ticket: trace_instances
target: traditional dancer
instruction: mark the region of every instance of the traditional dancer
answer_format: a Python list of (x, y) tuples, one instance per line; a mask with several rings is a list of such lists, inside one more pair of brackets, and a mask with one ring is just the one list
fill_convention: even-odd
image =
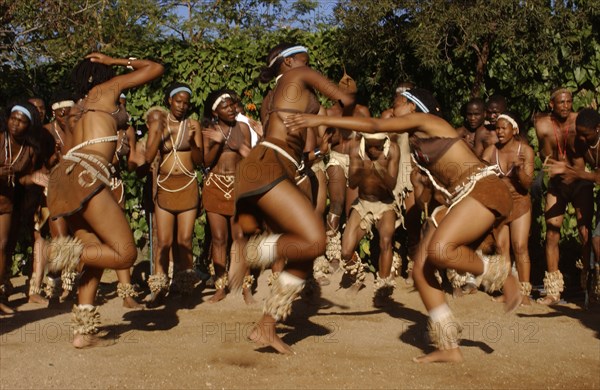
[[(334, 270), (338, 268), (341, 258), (341, 233), (340, 228), (342, 213), (347, 219), (350, 212), (350, 207), (358, 196), (357, 188), (349, 188), (348, 181), (349, 155), (358, 145), (354, 132), (340, 128), (332, 128), (326, 130), (331, 133), (331, 148), (328, 162), (326, 166), (327, 186), (330, 202), (329, 209), (326, 219), (327, 228), (326, 229), (327, 241), (326, 256)], [(356, 82), (344, 70), (344, 74), (337, 85), (341, 90), (355, 97), (357, 92)], [(352, 113), (353, 116), (364, 117), (371, 117), (368, 107), (356, 104)], [(329, 116), (342, 116), (345, 108), (337, 102), (325, 112)]]
[(389, 300), (393, 292), (395, 284), (392, 268), (393, 250), (392, 246), (393, 236), (398, 218), (401, 214), (396, 204), (393, 191), (396, 185), (398, 173), (399, 149), (398, 145), (392, 142), (386, 134), (366, 134), (362, 137), (358, 151), (350, 153), (349, 182), (349, 187), (358, 188), (359, 197), (352, 207), (342, 239), (342, 266), (348, 279), (352, 284), (350, 288), (356, 292), (362, 287), (365, 276), (362, 262), (355, 249), (360, 240), (367, 234), (372, 235), (372, 225), (376, 226), (380, 237), (379, 244), (380, 250), (378, 271), (375, 278), (375, 289), (373, 301), (376, 307), (384, 306)]
[[(600, 186), (600, 114), (596, 111), (587, 107), (579, 112), (576, 119), (576, 133), (577, 137), (574, 141), (576, 154), (574, 156), (576, 161), (582, 158), (593, 169), (589, 172), (579, 164), (572, 165), (565, 161), (549, 159), (545, 165), (545, 170), (549, 173), (552, 178), (557, 177), (562, 177), (565, 184), (570, 183), (576, 183), (579, 181), (585, 181), (596, 186)], [(583, 289), (588, 289), (587, 278), (589, 271), (594, 272), (591, 289), (594, 296), (600, 302), (600, 208), (597, 206), (596, 215), (597, 225), (592, 234), (591, 244), (594, 256), (595, 270), (590, 270), (588, 261), (589, 257), (584, 257), (583, 265), (582, 279)]]
[[(203, 126), (205, 166), (208, 171), (202, 191), (203, 202), (211, 232), (211, 253), (215, 274), (215, 284), (216, 292), (208, 301), (214, 303), (219, 301), (226, 297), (228, 284), (227, 271), (227, 258), (230, 251), (229, 241), (243, 239), (243, 234), (239, 226), (233, 218), (235, 206), (234, 201), (234, 186), (236, 169), (239, 163), (250, 151), (251, 135), (249, 127), (244, 123), (236, 120), (237, 112), (231, 95), (223, 90), (211, 92), (205, 102)], [(254, 302), (252, 295), (252, 289), (254, 282), (254, 278), (249, 272), (244, 278), (242, 293), (247, 304)]]
[[(496, 169), (483, 164), (449, 124), (440, 117), (441, 113), (436, 101), (429, 92), (421, 89), (415, 89), (402, 93), (419, 112), (388, 119), (325, 117), (303, 114), (289, 116), (284, 122), (291, 131), (310, 126), (326, 125), (346, 128), (364, 132), (408, 132), (411, 136), (411, 147), (415, 161), (439, 190), (445, 194), (447, 203), (450, 207), (448, 213), (435, 229), (429, 229), (420, 243), (413, 275), (421, 297), (430, 316), (430, 334), (437, 350), (414, 360), (418, 362), (461, 361), (462, 357), (458, 344), (461, 327), (453, 316), (446, 302), (444, 293), (434, 276), (435, 269), (452, 267), (461, 272), (467, 271), (479, 276), (484, 287), (490, 291), (502, 287), (506, 299), (505, 310), (513, 310), (521, 301), (518, 282), (509, 272), (509, 268), (501, 256), (491, 257), (471, 249), (470, 245), (477, 246), (490, 231), (497, 231), (511, 211), (512, 203), (509, 191), (496, 175)], [(401, 111), (404, 103), (398, 100), (395, 110)], [(471, 221), (465, 226), (465, 220)]]
[[(564, 178), (561, 174), (556, 174), (549, 179), (546, 197), (545, 215), (546, 225), (546, 244), (545, 248), (547, 267), (544, 280), (545, 297), (540, 298), (537, 302), (547, 305), (559, 303), (561, 294), (564, 289), (564, 279), (559, 267), (559, 249), (560, 231), (567, 205), (571, 201), (575, 210), (582, 247), (582, 255), (583, 259), (589, 259), (591, 247), (590, 236), (593, 213), (593, 183), (573, 177)], [(567, 88), (558, 88), (552, 91), (549, 104), (551, 112), (536, 119), (534, 124), (539, 143), (540, 156), (546, 163), (549, 159), (562, 162), (578, 169), (585, 169), (585, 160), (576, 150), (576, 124), (577, 113), (572, 111), (572, 93)]]
[(156, 176), (155, 211), (157, 224), (158, 246), (154, 259), (155, 271), (148, 281), (152, 294), (148, 306), (153, 307), (161, 304), (169, 289), (168, 269), (169, 265), (169, 256), (173, 247), (174, 267), (178, 268), (173, 275), (173, 282), (185, 300), (189, 297), (198, 279), (193, 268), (192, 237), (199, 204), (199, 188), (195, 168), (203, 163), (203, 143), (200, 123), (196, 120), (188, 118), (192, 90), (188, 85), (181, 83), (173, 83), (165, 89), (165, 105), (170, 108), (168, 112), (162, 109), (151, 108), (146, 116), (149, 134), (146, 149), (146, 161), (149, 165), (160, 152), (160, 164)]
[[(236, 174), (236, 218), (245, 234), (252, 235), (247, 243), (241, 242), (237, 243), (231, 263), (229, 282), (232, 289), (240, 288), (247, 269), (241, 260), (243, 256), (251, 268), (267, 268), (277, 259), (284, 259), (287, 263), (286, 269), (281, 273), (274, 283), (270, 297), (266, 300), (263, 315), (249, 337), (258, 344), (268, 344), (281, 353), (291, 353), (291, 348), (280, 339), (275, 330), (276, 322), (285, 320), (290, 313), (292, 302), (302, 289), (306, 278), (312, 271), (312, 261), (325, 252), (325, 233), (322, 221), (314, 214), (312, 204), (296, 185), (296, 178), (302, 170), (301, 161), (307, 132), (305, 127), (289, 132), (282, 121), (291, 113), (306, 112), (318, 113), (320, 105), (312, 88), (318, 90), (334, 101), (338, 101), (351, 112), (354, 98), (343, 92), (334, 84), (308, 66), (309, 59), (306, 47), (281, 43), (273, 48), (267, 57), (267, 66), (262, 70), (260, 80), (267, 83), (277, 76), (276, 86), (263, 102), (263, 109), (267, 120), (263, 122), (265, 137), (239, 165)], [(312, 159), (320, 151), (316, 150), (309, 153), (308, 159)], [(262, 216), (270, 231), (263, 230)]]
[[(73, 345), (78, 348), (88, 347), (104, 343), (98, 328), (100, 322), (98, 310), (94, 305), (97, 288), (104, 269), (130, 269), (137, 256), (137, 252), (130, 227), (122, 211), (110, 191), (113, 168), (111, 164), (116, 148), (117, 129), (128, 120), (128, 114), (116, 104), (123, 88), (140, 86), (160, 76), (164, 69), (160, 64), (148, 60), (132, 59), (116, 59), (100, 53), (92, 53), (77, 65), (72, 72), (72, 81), (77, 101), (69, 113), (71, 130), (72, 146), (51, 173), (48, 189), (48, 205), (52, 218), (65, 217), (74, 238), (57, 238), (50, 246), (48, 270), (66, 269), (70, 271), (83, 267), (78, 292), (78, 304), (73, 309), (74, 334)], [(132, 72), (115, 75), (114, 65), (133, 68)]]
[(10, 110), (10, 114), (0, 133), (0, 313), (11, 314), (15, 312), (8, 305), (10, 285), (6, 271), (10, 259), (12, 259), (11, 231), (16, 228), (16, 222), (18, 218), (13, 219), (14, 213), (15, 192), (18, 185), (46, 185), (48, 179), (46, 175), (40, 172), (33, 172), (40, 153), (39, 141), (41, 129), (40, 117), (35, 107), (30, 103), (25, 101), (14, 104)]
[(489, 147), (484, 151), (482, 159), (499, 167), (500, 177), (510, 190), (513, 202), (513, 210), (500, 233), (498, 240), (503, 253), (507, 254), (506, 260), (510, 262), (510, 251), (511, 245), (514, 254), (523, 298), (522, 304), (529, 305), (532, 287), (530, 281), (530, 274), (531, 266), (528, 247), (528, 242), (531, 224), (531, 200), (529, 194), (529, 189), (533, 180), (534, 166), (534, 151), (519, 135), (519, 123), (515, 115), (510, 113), (504, 113), (498, 116), (496, 133), (499, 140), (497, 144)]

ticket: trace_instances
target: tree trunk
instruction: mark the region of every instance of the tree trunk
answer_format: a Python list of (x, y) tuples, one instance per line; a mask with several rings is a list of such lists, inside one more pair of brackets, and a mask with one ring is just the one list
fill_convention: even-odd
[(471, 91), (471, 98), (481, 97), (482, 87), (486, 70), (487, 64), (489, 58), (490, 44), (489, 39), (486, 39), (483, 43), (481, 50), (477, 50), (477, 60), (475, 78)]

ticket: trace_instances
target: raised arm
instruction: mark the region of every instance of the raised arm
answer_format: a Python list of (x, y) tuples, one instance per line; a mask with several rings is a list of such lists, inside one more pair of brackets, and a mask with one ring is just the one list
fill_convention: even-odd
[[(125, 90), (143, 85), (155, 79), (163, 74), (164, 68), (162, 65), (150, 60), (140, 59), (127, 59), (125, 58), (119, 59), (108, 56), (101, 53), (92, 53), (85, 57), (92, 62), (104, 64), (110, 66), (123, 66), (133, 68), (133, 71), (114, 77), (110, 80), (95, 87), (101, 89), (97, 95), (99, 100), (107, 99), (110, 103), (114, 104), (121, 92)], [(99, 93), (101, 92), (113, 92), (111, 93)]]
[(344, 110), (343, 116), (352, 115), (355, 103), (355, 100), (353, 96), (344, 92), (334, 83), (318, 72), (310, 68), (306, 68), (306, 73), (303, 80), (311, 87), (323, 94), (333, 101), (340, 103)]

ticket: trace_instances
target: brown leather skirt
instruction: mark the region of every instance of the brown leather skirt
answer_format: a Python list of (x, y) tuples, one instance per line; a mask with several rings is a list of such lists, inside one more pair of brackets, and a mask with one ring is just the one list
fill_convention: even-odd
[[(278, 152), (259, 143), (250, 153), (250, 154), (239, 163), (236, 171), (235, 190), (235, 194), (236, 204), (245, 198), (264, 194), (283, 180), (289, 180), (295, 184), (297, 169), (294, 163), (283, 156)], [(285, 142), (277, 139), (268, 139), (266, 140), (280, 147), (294, 157), (294, 153)]]
[(47, 195), (47, 203), (51, 218), (55, 219), (72, 215), (80, 211), (91, 198), (101, 191), (104, 187), (108, 187), (108, 181), (111, 179), (104, 173), (108, 168), (108, 163), (102, 161), (103, 157), (91, 155), (96, 161), (85, 160), (86, 167), (80, 163), (70, 160), (65, 157), (54, 167), (50, 174)]
[(159, 174), (159, 179), (163, 180), (157, 188), (156, 200), (159, 207), (172, 213), (177, 213), (197, 208), (199, 203), (199, 193), (198, 182), (196, 178), (193, 179), (185, 175), (175, 175), (171, 174), (165, 181)]
[(202, 191), (202, 199), (205, 211), (227, 216), (234, 216), (234, 195), (235, 175), (223, 175), (210, 172), (206, 178)]

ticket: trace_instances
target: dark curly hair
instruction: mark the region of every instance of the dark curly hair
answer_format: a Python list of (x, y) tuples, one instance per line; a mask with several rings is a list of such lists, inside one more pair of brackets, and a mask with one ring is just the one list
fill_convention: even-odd
[(74, 98), (78, 100), (84, 97), (95, 86), (112, 79), (116, 74), (114, 68), (111, 66), (91, 61), (90, 59), (85, 59), (78, 63), (72, 71), (70, 76), (74, 94)]

